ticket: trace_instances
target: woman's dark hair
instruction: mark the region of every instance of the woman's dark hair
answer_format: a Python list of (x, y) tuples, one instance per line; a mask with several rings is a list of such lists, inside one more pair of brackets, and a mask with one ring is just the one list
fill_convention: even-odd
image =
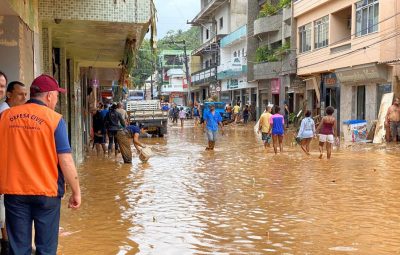
[(0, 70), (0, 78), (2, 75), (5, 79), (7, 84), (8, 80), (8, 79), (5, 73)]
[(277, 105), (275, 105), (274, 110), (274, 114), (276, 114), (280, 112), (280, 107)]
[(334, 108), (331, 106), (330, 106), (326, 108), (326, 114), (328, 115), (332, 115), (334, 112)]
[(305, 113), (305, 117), (310, 117), (311, 115), (311, 111), (309, 110), (308, 109)]
[(15, 88), (16, 85), (23, 87), (25, 87), (25, 85), (21, 82), (17, 81), (13, 81), (9, 83), (7, 87), (7, 92), (13, 92)]

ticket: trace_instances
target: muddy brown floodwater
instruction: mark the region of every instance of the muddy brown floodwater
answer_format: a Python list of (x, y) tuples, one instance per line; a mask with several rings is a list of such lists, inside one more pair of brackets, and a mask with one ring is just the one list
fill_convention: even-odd
[(156, 155), (147, 163), (140, 163), (136, 155), (132, 165), (124, 165), (121, 158), (98, 158), (92, 153), (80, 168), (83, 202), (82, 209), (70, 212), (63, 204), (59, 248), (59, 254), (71, 255), (96, 254), (146, 254), (167, 255), (206, 254), (358, 254), (367, 255), (400, 254), (400, 149), (396, 146), (382, 146), (362, 145), (342, 148), (334, 151), (331, 161), (319, 159), (315, 140), (311, 157), (304, 155), (299, 147), (292, 144), (292, 138), (286, 139), (284, 154), (274, 156), (271, 150), (265, 151), (251, 126), (228, 126), (224, 136), (220, 136), (214, 152), (204, 151), (206, 140), (201, 130), (187, 123), (185, 128), (170, 127), (168, 137), (142, 140), (151, 146)]

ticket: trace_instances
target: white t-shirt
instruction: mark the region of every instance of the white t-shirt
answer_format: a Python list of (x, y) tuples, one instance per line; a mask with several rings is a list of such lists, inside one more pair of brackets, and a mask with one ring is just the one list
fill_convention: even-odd
[(6, 102), (4, 102), (0, 104), (0, 114), (7, 109), (11, 108), (9, 106)]

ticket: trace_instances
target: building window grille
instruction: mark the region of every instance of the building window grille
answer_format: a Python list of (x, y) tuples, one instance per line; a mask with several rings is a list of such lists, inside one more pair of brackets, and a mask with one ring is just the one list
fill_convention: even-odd
[(356, 36), (361, 36), (378, 31), (379, 13), (379, 1), (377, 0), (363, 0), (356, 3)]
[(311, 50), (311, 23), (310, 23), (303, 26), (299, 27), (299, 45), (300, 53), (306, 52)]
[(209, 29), (206, 29), (206, 38), (208, 41), (209, 37)]
[(222, 16), (219, 20), (220, 30), (224, 29), (223, 28), (223, 24), (224, 26), (223, 22), (223, 18)]
[(316, 49), (328, 46), (329, 42), (329, 16), (326, 16), (314, 22), (314, 48)]

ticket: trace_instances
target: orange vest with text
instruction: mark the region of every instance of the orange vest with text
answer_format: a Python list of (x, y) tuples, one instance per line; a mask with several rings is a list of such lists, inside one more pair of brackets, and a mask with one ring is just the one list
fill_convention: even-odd
[(55, 141), (55, 131), (62, 117), (61, 115), (45, 106), (33, 103), (29, 103), (23, 105), (10, 108), (2, 113), (0, 119), (0, 194), (29, 195), (42, 195), (52, 197), (56, 197), (58, 192), (58, 158)]

